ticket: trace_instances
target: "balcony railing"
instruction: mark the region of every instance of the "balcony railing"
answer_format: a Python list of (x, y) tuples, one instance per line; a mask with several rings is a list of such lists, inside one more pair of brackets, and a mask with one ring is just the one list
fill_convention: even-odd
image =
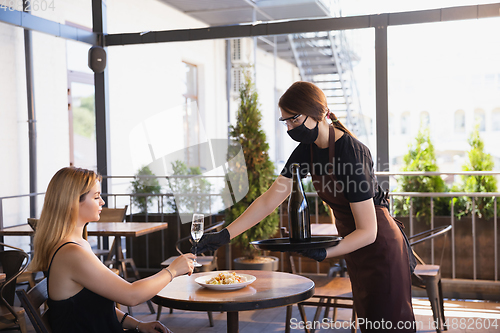
[[(476, 248), (485, 244), (478, 244), (477, 225), (479, 219), (475, 213), (475, 202), (477, 198), (493, 198), (493, 208), (492, 229), (489, 235), (490, 239), (494, 273), (488, 280), (498, 281), (498, 226), (497, 201), (500, 193), (476, 193), (454, 192), (428, 193), (416, 192), (389, 192), (391, 212), (393, 213), (394, 199), (400, 197), (410, 197), (410, 212), (407, 217), (410, 226), (406, 232), (410, 236), (414, 235), (416, 219), (413, 209), (414, 198), (430, 198), (430, 206), (429, 229), (433, 229), (436, 225), (436, 216), (434, 216), (434, 202), (436, 198), (449, 198), (451, 211), (449, 221), (452, 226), (451, 235), (451, 258), (444, 258), (451, 261), (451, 273), (449, 277), (453, 279), (462, 277), (457, 275), (457, 266), (463, 266), (462, 258), (457, 255), (457, 247), (466, 246), (472, 257), (472, 274), (470, 280), (482, 279), (478, 275), (478, 268), (481, 257)], [(456, 225), (462, 222), (455, 217), (454, 198), (469, 197), (472, 201), (471, 227), (470, 232), (471, 244), (457, 244)], [(103, 195), (108, 202), (108, 207), (115, 207), (125, 200), (129, 205), (132, 222), (135, 215), (133, 201), (133, 196), (156, 197), (157, 208), (154, 210), (162, 216), (166, 214), (164, 202), (166, 198), (172, 198), (173, 193), (151, 194), (112, 193)], [(0, 228), (25, 223), (25, 218), (13, 224), (11, 216), (17, 214), (9, 214), (7, 224), (4, 214), (5, 201), (10, 203), (16, 200), (24, 200), (34, 196), (39, 198), (43, 197), (44, 193), (35, 193), (31, 194), (3, 197), (0, 198)], [(427, 176), (460, 175), (476, 176), (483, 175), (500, 175), (500, 172), (460, 172), (452, 173), (430, 172), (409, 172), (401, 173), (377, 172), (378, 176)], [(320, 203), (317, 193), (307, 193), (308, 197), (314, 199), (315, 214), (311, 218), (311, 223), (319, 223), (319, 207)], [(434, 264), (435, 256), (437, 252), (434, 245), (435, 240), (431, 240), (430, 251), (430, 264)], [(217, 193), (204, 195), (209, 197), (210, 208), (221, 194)], [(110, 177), (108, 179), (128, 178), (134, 180), (135, 176), (123, 177)], [(181, 193), (177, 195), (200, 195), (189, 193)], [(286, 212), (286, 207), (281, 207), (280, 212)], [(217, 211), (210, 211), (209, 214), (215, 214)], [(180, 176), (179, 178), (192, 176)], [(28, 212), (25, 217), (28, 218)]]

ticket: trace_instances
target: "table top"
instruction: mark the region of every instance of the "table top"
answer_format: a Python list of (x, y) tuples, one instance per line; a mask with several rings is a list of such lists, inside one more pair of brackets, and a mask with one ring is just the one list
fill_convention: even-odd
[[(87, 227), (89, 236), (116, 236), (137, 237), (161, 230), (168, 228), (168, 223), (138, 222), (90, 222)], [(0, 235), (7, 236), (30, 236), (34, 234), (33, 229), (27, 224), (26, 224), (0, 229)]]
[(204, 311), (226, 311), (230, 312), (251, 310), (289, 305), (303, 301), (313, 296), (314, 292), (314, 281), (302, 276), (283, 272), (248, 270), (237, 270), (236, 273), (249, 274), (257, 278), (255, 282), (241, 289), (233, 291), (223, 291), (204, 288), (195, 282), (195, 278), (208, 274), (213, 274), (218, 272), (211, 272), (197, 273), (190, 276), (185, 275), (177, 277), (155, 296), (151, 301), (164, 306), (183, 310)]
[(314, 236), (337, 236), (338, 234), (337, 228), (336, 228), (335, 224), (329, 223), (311, 223), (311, 235)]

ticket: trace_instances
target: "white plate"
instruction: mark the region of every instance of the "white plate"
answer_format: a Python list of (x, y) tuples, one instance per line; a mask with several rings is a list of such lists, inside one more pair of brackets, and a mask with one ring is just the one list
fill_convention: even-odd
[(238, 275), (246, 278), (246, 282), (231, 284), (223, 285), (219, 285), (207, 284), (206, 282), (213, 277), (217, 276), (220, 273), (226, 273), (226, 271), (217, 271), (212, 273), (211, 273), (195, 278), (195, 282), (204, 287), (215, 290), (221, 290), (225, 291), (236, 290), (243, 288), (248, 285), (252, 283), (256, 280), (255, 276), (247, 274), (235, 273)]

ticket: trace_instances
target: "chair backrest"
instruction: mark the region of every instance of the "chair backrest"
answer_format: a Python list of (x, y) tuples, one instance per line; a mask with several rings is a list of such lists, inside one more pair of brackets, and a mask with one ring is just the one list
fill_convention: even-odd
[(47, 283), (47, 279), (45, 278), (37, 284), (27, 292), (23, 289), (17, 290), (16, 292), (20, 301), (32, 324), (34, 328), (37, 333), (50, 333), (51, 331), (48, 321), (48, 310), (42, 310), (42, 305), (44, 305), (48, 298)]
[[(99, 221), (95, 221), (98, 222), (122, 222), (125, 220), (127, 208), (129, 207), (126, 204), (124, 208), (112, 208), (102, 207), (102, 211), (101, 212)], [(86, 224), (83, 231), (83, 237), (84, 239), (88, 239), (88, 235), (87, 226)]]
[[(447, 232), (452, 229), (452, 225), (445, 225), (439, 227), (422, 232), (414, 235), (408, 238), (410, 243), (412, 247), (423, 242), (434, 238), (442, 235), (447, 236)], [(412, 249), (416, 259), (418, 263), (422, 265), (425, 264), (421, 257)], [(442, 256), (444, 252), (445, 245), (443, 242), (443, 248), (441, 256)]]
[(99, 221), (97, 222), (123, 222), (125, 219), (128, 206), (126, 204), (124, 208), (111, 208), (103, 207), (101, 212)]
[(34, 231), (36, 231), (36, 227), (39, 220), (40, 219), (34, 218), (27, 218), (27, 222), (33, 230)]
[(6, 276), (6, 280), (0, 289), (0, 300), (2, 304), (9, 309), (9, 310), (17, 320), (17, 316), (16, 311), (12, 308), (14, 301), (16, 283), (17, 277), (23, 273), (26, 269), (29, 261), (29, 255), (21, 249), (13, 246), (2, 243), (0, 243), (0, 246), (8, 247), (14, 249), (7, 251), (0, 251), (0, 263)]

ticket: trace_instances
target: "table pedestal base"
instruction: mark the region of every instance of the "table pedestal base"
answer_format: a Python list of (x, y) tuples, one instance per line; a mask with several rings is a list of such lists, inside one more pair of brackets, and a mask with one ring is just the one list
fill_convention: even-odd
[(230, 333), (235, 333), (239, 332), (239, 313), (237, 312), (227, 312), (227, 332)]

